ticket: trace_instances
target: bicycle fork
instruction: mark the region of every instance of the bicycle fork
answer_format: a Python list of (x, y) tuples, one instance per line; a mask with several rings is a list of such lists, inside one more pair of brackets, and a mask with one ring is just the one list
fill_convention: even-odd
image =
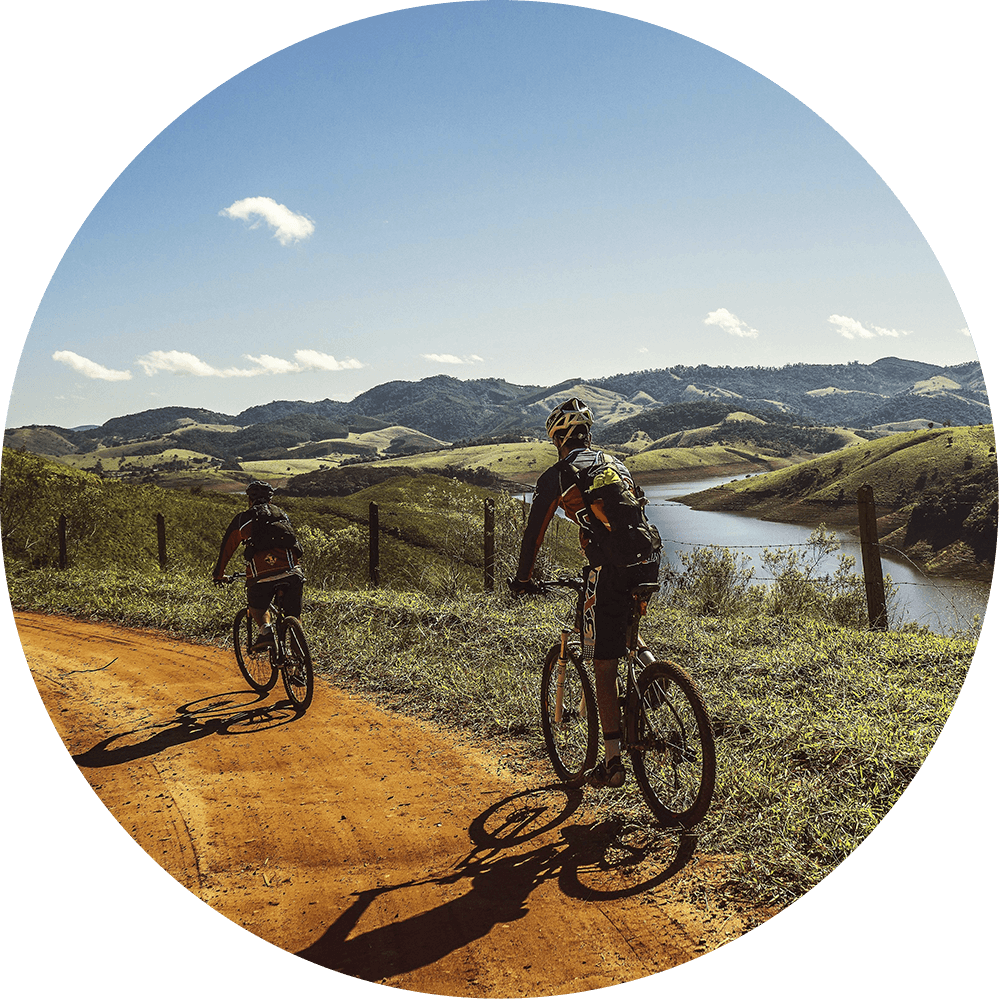
[[(570, 633), (568, 629), (562, 629), (560, 636), (560, 650), (557, 662), (556, 687), (554, 714), (555, 723), (558, 725), (562, 723), (563, 719), (565, 680), (568, 661), (567, 646)], [(580, 718), (586, 718), (586, 701), (583, 693), (581, 690), (580, 704), (576, 709)]]

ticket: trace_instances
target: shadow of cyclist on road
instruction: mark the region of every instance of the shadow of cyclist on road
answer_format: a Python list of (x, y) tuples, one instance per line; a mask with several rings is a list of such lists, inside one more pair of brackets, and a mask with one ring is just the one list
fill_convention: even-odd
[[(529, 913), (529, 897), (542, 883), (555, 880), (564, 894), (584, 900), (619, 899), (646, 892), (675, 875), (692, 856), (695, 839), (690, 835), (655, 834), (644, 847), (641, 837), (618, 821), (562, 825), (579, 809), (581, 792), (549, 786), (520, 792), (490, 807), (470, 823), (471, 852), (449, 870), (428, 878), (363, 890), (316, 942), (298, 953), (301, 957), (340, 972), (371, 981), (399, 975), (433, 963), (489, 933), (496, 924), (514, 922)], [(406, 891), (415, 886), (438, 885), (443, 902), (428, 910), (399, 919), (399, 910), (406, 906)], [(351, 936), (364, 916), (380, 925)], [(447, 898), (453, 885), (466, 889), (460, 896)], [(535, 840), (542, 841), (531, 849), (511, 852)]]
[(176, 717), (162, 722), (155, 722), (107, 737), (85, 751), (72, 756), (79, 767), (107, 767), (153, 756), (166, 750), (210, 736), (232, 735), (267, 729), (293, 721), (296, 716), (291, 704), (285, 701), (263, 705), (267, 696), (241, 691), (220, 694), (182, 705), (175, 710)]

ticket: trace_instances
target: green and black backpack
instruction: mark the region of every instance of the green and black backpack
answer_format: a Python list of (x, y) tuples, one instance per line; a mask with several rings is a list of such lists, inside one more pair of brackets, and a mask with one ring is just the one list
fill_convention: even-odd
[(608, 453), (600, 452), (593, 464), (576, 464), (566, 459), (561, 464), (575, 478), (588, 512), (588, 555), (592, 563), (627, 566), (648, 562), (660, 552), (662, 542), (657, 528), (649, 522), (645, 514), (646, 498), (621, 463)]

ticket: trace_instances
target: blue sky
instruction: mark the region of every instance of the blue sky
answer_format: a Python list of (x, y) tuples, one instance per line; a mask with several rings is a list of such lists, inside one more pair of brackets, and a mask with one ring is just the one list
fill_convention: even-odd
[(976, 357), (965, 319), (933, 253), (907, 212), (866, 161), (822, 119), (768, 79), (707, 45), (637, 19), (580, 7), (491, 1), (413, 8), (356, 21), (290, 46), (221, 84), (164, 129), (111, 184), (70, 244), (37, 310), (14, 385), (7, 422), (76, 426), (159, 405), (201, 406), (230, 413), (273, 399), (348, 399), (378, 383), (439, 374), (537, 384), (669, 365), (871, 361), (889, 354), (947, 364)]

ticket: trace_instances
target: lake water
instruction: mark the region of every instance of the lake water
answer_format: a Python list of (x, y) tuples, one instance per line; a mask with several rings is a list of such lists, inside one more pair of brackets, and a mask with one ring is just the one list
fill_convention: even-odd
[[(649, 501), (647, 515), (661, 533), (664, 543), (664, 557), (673, 566), (681, 568), (679, 553), (707, 545), (727, 546), (745, 554), (754, 566), (757, 578), (767, 576), (758, 560), (763, 546), (774, 549), (806, 541), (813, 529), (798, 525), (766, 521), (739, 514), (694, 510), (674, 499), (732, 481), (732, 477), (642, 487)], [(974, 626), (976, 617), (983, 618), (990, 590), (989, 583), (925, 577), (912, 565), (882, 552), (883, 571), (898, 587), (896, 599), (890, 610), (899, 620), (917, 622), (943, 633)], [(842, 553), (855, 556), (855, 570), (860, 577), (862, 561), (858, 536), (837, 530)], [(834, 572), (838, 559), (837, 553), (821, 565), (821, 572)]]
[[(732, 476), (676, 483), (642, 486), (648, 500), (647, 515), (662, 534), (665, 561), (682, 570), (679, 554), (695, 548), (712, 545), (729, 547), (748, 557), (759, 580), (768, 574), (759, 559), (763, 547), (774, 549), (805, 542), (814, 529), (798, 525), (766, 521), (740, 514), (695, 510), (677, 501), (677, 497), (691, 494), (732, 481)], [(924, 624), (938, 633), (950, 634), (958, 629), (975, 628), (978, 632), (977, 616), (980, 621), (985, 614), (990, 588), (989, 583), (925, 577), (913, 565), (882, 552), (883, 571), (898, 587), (895, 600), (890, 604), (890, 620)], [(821, 563), (820, 572), (834, 573), (841, 553), (855, 557), (855, 574), (862, 576), (862, 559), (858, 537), (845, 531), (836, 531), (842, 549)], [(531, 493), (521, 498), (530, 503)]]

